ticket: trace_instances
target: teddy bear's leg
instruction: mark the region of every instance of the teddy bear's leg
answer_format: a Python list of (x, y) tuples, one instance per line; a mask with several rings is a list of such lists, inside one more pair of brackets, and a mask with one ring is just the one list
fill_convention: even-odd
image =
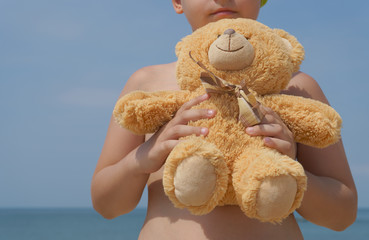
[(227, 189), (228, 183), (228, 178), (229, 170), (222, 154), (216, 146), (206, 141), (200, 137), (191, 137), (180, 142), (172, 151), (168, 157), (165, 164), (163, 178), (164, 191), (177, 208), (187, 208), (192, 214), (201, 215), (210, 212), (219, 202), (223, 197)]
[(235, 190), (237, 199), (240, 206), (247, 216), (258, 219), (261, 221), (276, 222), (280, 222), (297, 208), (298, 208), (302, 200), (304, 192), (306, 188), (307, 180), (302, 166), (296, 161), (271, 149), (261, 149), (257, 150), (248, 150), (235, 164), (233, 178), (233, 183)]

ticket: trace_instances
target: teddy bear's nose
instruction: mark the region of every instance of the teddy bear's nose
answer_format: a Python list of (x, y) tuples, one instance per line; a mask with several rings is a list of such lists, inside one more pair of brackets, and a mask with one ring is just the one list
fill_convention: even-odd
[(224, 34), (231, 35), (235, 33), (235, 30), (233, 29), (228, 29), (224, 31)]

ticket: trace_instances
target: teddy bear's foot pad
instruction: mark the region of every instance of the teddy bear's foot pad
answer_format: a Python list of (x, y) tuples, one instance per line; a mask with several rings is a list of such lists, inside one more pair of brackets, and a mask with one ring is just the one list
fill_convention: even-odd
[(208, 213), (214, 209), (225, 195), (228, 186), (229, 170), (222, 153), (214, 144), (210, 143), (199, 137), (192, 136), (177, 144), (168, 157), (165, 164), (163, 175), (163, 185), (165, 193), (177, 208), (187, 208), (193, 215), (203, 215)]
[(284, 215), (289, 212), (294, 202), (297, 191), (297, 185), (296, 181), (292, 176), (288, 175), (283, 175), (279, 176), (273, 177), (268, 177), (261, 183), (257, 198), (257, 213), (261, 218), (266, 219), (273, 219), (278, 218)]
[(200, 206), (207, 202), (212, 196), (216, 186), (216, 178), (215, 169), (213, 165), (206, 159), (199, 156), (192, 156), (185, 159), (179, 164), (174, 178), (175, 194), (178, 200), (182, 203), (187, 206)]

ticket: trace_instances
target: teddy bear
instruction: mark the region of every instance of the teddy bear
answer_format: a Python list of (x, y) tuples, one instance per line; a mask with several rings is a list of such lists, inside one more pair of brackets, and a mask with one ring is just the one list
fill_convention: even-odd
[(275, 150), (265, 146), (261, 136), (251, 136), (245, 133), (245, 128), (260, 123), (265, 112), (261, 106), (265, 106), (276, 112), (293, 134), (296, 142), (320, 148), (331, 145), (340, 139), (341, 118), (333, 108), (321, 102), (303, 97), (280, 94), (289, 82), (293, 73), (297, 72), (304, 57), (304, 49), (294, 36), (280, 29), (272, 29), (258, 21), (247, 19), (223, 19), (208, 24), (182, 39), (176, 46), (176, 53), (178, 60), (176, 66), (176, 77), (181, 90), (153, 92), (134, 91), (124, 96), (117, 102), (113, 113), (116, 120), (121, 126), (137, 134), (153, 133), (173, 118), (177, 110), (186, 102), (195, 97), (206, 93), (210, 93), (210, 98), (194, 107), (202, 109), (216, 109), (217, 113), (213, 118), (190, 122), (189, 125), (207, 127), (210, 132), (205, 136), (197, 136), (193, 135), (182, 138), (168, 156), (164, 165), (163, 178), (163, 185), (165, 193), (176, 207), (188, 209), (192, 214), (199, 215), (207, 214), (217, 206), (230, 205), (238, 205), (247, 216), (265, 222), (280, 222), (300, 206), (307, 184), (307, 178), (301, 163)]

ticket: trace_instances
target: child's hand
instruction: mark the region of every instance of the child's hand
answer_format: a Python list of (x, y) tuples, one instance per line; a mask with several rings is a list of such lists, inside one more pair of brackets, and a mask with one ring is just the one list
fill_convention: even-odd
[(249, 135), (256, 136), (265, 136), (264, 140), (264, 144), (269, 147), (275, 149), (281, 153), (286, 155), (292, 158), (292, 159), (296, 159), (297, 146), (292, 133), (277, 114), (271, 109), (261, 105), (261, 109), (265, 115), (261, 123), (261, 124), (251, 127), (247, 127), (246, 131)]
[(212, 118), (216, 114), (215, 110), (201, 109), (192, 109), (192, 107), (208, 99), (210, 95), (206, 94), (195, 98), (184, 104), (177, 112), (173, 119), (166, 124), (147, 141), (141, 145), (137, 152), (137, 160), (140, 167), (144, 173), (152, 173), (158, 171), (164, 163), (167, 157), (174, 147), (178, 144), (179, 140), (177, 139), (194, 134), (199, 135), (208, 135), (208, 128), (196, 127), (187, 125), (189, 121), (194, 121), (207, 118)]

